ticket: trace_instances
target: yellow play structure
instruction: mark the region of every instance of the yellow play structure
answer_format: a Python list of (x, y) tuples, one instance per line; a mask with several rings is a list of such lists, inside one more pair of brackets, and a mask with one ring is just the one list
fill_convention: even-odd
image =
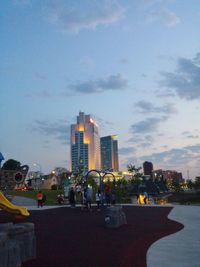
[[(145, 204), (145, 195), (141, 193), (140, 195), (139, 193), (138, 200), (138, 204)], [(152, 203), (148, 197), (146, 200), (146, 204), (152, 204)]]
[(0, 192), (0, 209), (2, 209), (8, 212), (13, 214), (16, 218), (24, 218), (29, 216), (30, 214), (27, 209), (28, 208), (26, 208), (22, 206), (18, 206), (13, 204), (5, 197), (1, 191)]
[[(150, 197), (149, 196), (146, 200), (146, 204), (151, 204), (149, 205), (154, 204), (163, 205), (167, 204), (167, 199), (163, 197), (164, 198), (159, 198), (157, 197), (154, 199)], [(137, 203), (140, 204), (145, 204), (145, 195), (142, 193), (141, 192), (138, 196), (138, 198)]]

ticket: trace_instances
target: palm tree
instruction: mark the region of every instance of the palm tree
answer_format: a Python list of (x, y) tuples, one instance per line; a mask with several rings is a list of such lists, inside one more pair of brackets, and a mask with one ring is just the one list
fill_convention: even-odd
[(143, 168), (139, 167), (138, 168), (134, 165), (132, 164), (128, 164), (130, 165), (127, 165), (127, 168), (128, 172), (132, 173), (132, 176), (135, 177), (136, 176), (137, 177), (139, 173), (140, 178), (141, 176), (140, 170)]
[(143, 174), (139, 171), (143, 168), (139, 167), (134, 166), (136, 165), (130, 164), (126, 166), (128, 167), (127, 168), (128, 172), (132, 173), (131, 183), (135, 184), (139, 184), (141, 183), (141, 179), (143, 176)]

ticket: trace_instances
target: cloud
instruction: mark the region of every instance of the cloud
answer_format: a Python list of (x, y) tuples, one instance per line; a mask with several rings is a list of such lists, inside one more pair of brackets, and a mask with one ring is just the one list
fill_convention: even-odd
[(112, 125), (113, 127), (113, 122), (111, 121), (109, 121), (103, 118), (98, 116), (99, 115), (94, 115), (95, 121), (98, 125), (100, 129), (105, 129), (103, 128), (109, 127), (109, 129)]
[(40, 132), (46, 136), (50, 136), (54, 137), (58, 140), (65, 144), (67, 143), (68, 145), (70, 142), (70, 126), (67, 122), (62, 120), (52, 123), (45, 121), (41, 120), (37, 120), (35, 121), (36, 125), (34, 128), (35, 131), (39, 131)]
[(133, 163), (137, 166), (142, 166), (143, 161), (148, 161), (152, 162), (154, 166), (154, 170), (156, 169), (171, 170), (175, 170), (179, 172), (183, 172), (183, 175), (188, 174), (186, 174), (188, 169), (190, 172), (190, 178), (194, 178), (195, 176), (199, 174), (199, 170), (200, 170), (199, 166), (200, 160), (199, 161), (200, 155), (200, 144), (195, 144), (197, 145), (191, 145), (180, 148), (175, 148), (155, 153), (143, 155), (139, 157), (133, 154), (133, 155), (125, 157), (125, 156), (121, 159), (121, 164), (124, 169), (126, 169), (127, 165), (131, 163), (133, 164)]
[(149, 22), (153, 22), (158, 21), (169, 27), (175, 26), (176, 24), (180, 23), (180, 18), (173, 12), (166, 8), (162, 8), (158, 10), (150, 13), (147, 17), (147, 21)]
[(173, 72), (162, 72), (161, 74), (164, 79), (160, 81), (160, 86), (175, 90), (176, 94), (181, 98), (188, 100), (200, 99), (200, 53), (198, 53), (193, 59), (179, 58), (177, 62), (177, 66), (176, 70), (172, 73)]
[(134, 144), (135, 148), (136, 146), (138, 150), (145, 149), (143, 148), (148, 148), (152, 147), (153, 144), (155, 139), (152, 135), (141, 135), (141, 133), (135, 133), (134, 132), (133, 137), (132, 137), (127, 141), (129, 142), (133, 144)]
[(128, 82), (126, 78), (121, 74), (116, 74), (118, 75), (111, 75), (105, 78), (102, 78), (93, 82), (92, 80), (84, 82), (71, 85), (68, 86), (68, 89), (71, 91), (78, 93), (88, 94), (91, 93), (100, 93), (109, 90), (122, 90), (126, 89)]
[(193, 166), (193, 168), (197, 168), (198, 166), (198, 160), (200, 156), (200, 144), (195, 144), (197, 145), (192, 145), (186, 146), (182, 148), (177, 148), (166, 151), (150, 154), (152, 155), (145, 155), (139, 158), (142, 162), (143, 161), (147, 160), (152, 162), (153, 163), (157, 164), (158, 168), (170, 169), (174, 169), (178, 171), (178, 170), (187, 168), (187, 166)]
[(124, 147), (122, 148), (121, 148), (118, 150), (120, 155), (125, 155), (133, 153), (137, 150), (136, 149), (132, 147)]
[(49, 3), (48, 8), (49, 13), (48, 20), (59, 27), (60, 27), (62, 31), (66, 32), (77, 33), (84, 29), (94, 29), (101, 25), (107, 25), (112, 24), (122, 19), (125, 13), (125, 8), (120, 5), (117, 1), (109, 0), (93, 1), (87, 0), (83, 1), (79, 0), (73, 1), (75, 0), (69, 0), (67, 1), (51, 1), (51, 6)]
[(162, 106), (158, 107), (156, 107), (153, 103), (146, 101), (140, 101), (134, 105), (139, 108), (141, 113), (156, 113), (173, 114), (177, 112), (177, 111), (173, 103), (168, 103)]
[(159, 125), (168, 119), (168, 116), (163, 116), (159, 118), (155, 117), (148, 118), (145, 120), (139, 122), (135, 124), (131, 125), (131, 131), (134, 133), (145, 133), (154, 132), (158, 130)]
[(182, 135), (187, 138), (190, 139), (199, 139), (200, 137), (198, 130), (196, 130), (195, 133), (189, 132), (191, 131), (186, 131), (182, 132)]

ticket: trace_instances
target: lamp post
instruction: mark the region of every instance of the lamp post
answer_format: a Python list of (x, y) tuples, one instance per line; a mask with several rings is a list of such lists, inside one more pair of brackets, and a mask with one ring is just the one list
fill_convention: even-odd
[[(39, 168), (39, 177), (41, 183), (42, 170), (42, 166), (40, 164), (36, 163), (32, 164), (35, 166), (38, 166)], [(35, 180), (35, 188), (36, 186), (37, 183), (36, 182), (36, 177)]]

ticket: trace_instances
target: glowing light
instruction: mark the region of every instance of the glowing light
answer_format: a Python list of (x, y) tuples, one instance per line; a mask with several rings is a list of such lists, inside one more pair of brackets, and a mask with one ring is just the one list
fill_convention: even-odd
[(90, 119), (90, 123), (91, 123), (98, 127), (98, 125), (91, 117)]
[(83, 125), (79, 125), (79, 132), (83, 132), (84, 130), (84, 126)]
[(138, 203), (139, 204), (145, 204), (144, 199), (145, 198), (144, 194), (139, 194)]
[(90, 142), (89, 137), (85, 137), (84, 135), (84, 144), (90, 144)]

